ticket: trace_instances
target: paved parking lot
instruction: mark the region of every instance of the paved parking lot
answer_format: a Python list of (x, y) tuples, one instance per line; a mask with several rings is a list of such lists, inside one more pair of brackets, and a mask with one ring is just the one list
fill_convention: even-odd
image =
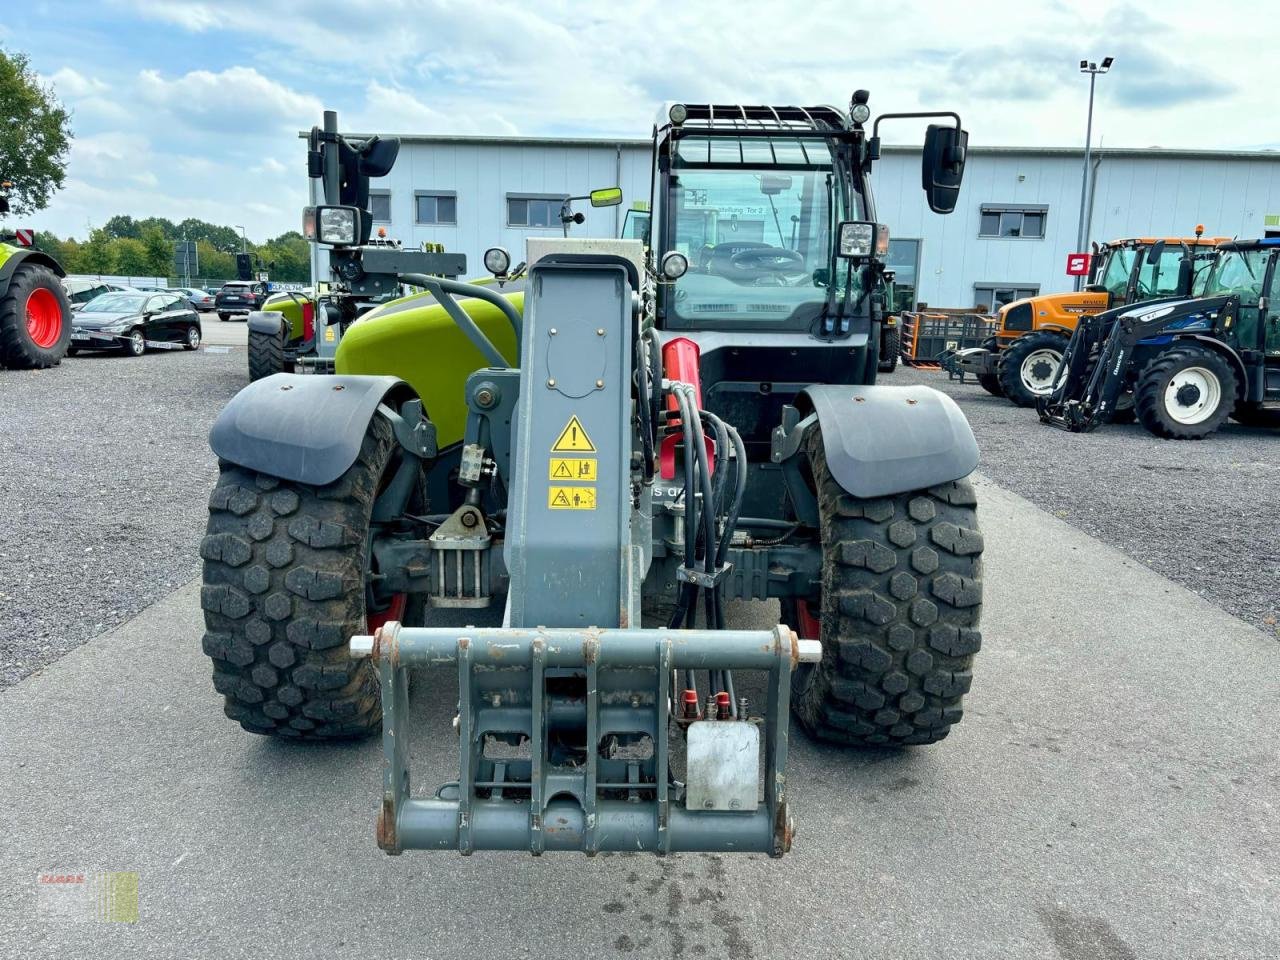
[[(0, 373), (0, 403), (15, 428), (0, 435), (0, 603), (0, 676), (0, 806), (11, 814), (0, 856), (0, 955), (281, 956), (777, 957), (1271, 957), (1280, 938), (1280, 764), (1273, 735), (1280, 648), (1256, 586), (1271, 546), (1239, 504), (1262, 503), (1275, 487), (1277, 437), (1233, 429), (1201, 444), (1164, 444), (1131, 427), (1078, 437), (1039, 426), (1032, 414), (988, 400), (978, 387), (939, 384), (962, 400), (982, 443), (981, 518), (987, 543), (984, 639), (965, 720), (942, 745), (903, 752), (847, 753), (794, 736), (790, 774), (801, 834), (789, 858), (683, 856), (670, 858), (420, 854), (385, 858), (371, 837), (381, 765), (379, 744), (298, 747), (250, 737), (223, 717), (201, 652), (196, 550), (215, 466), (203, 440), (214, 414), (245, 381), (243, 350), (154, 354), (141, 359), (79, 357), (39, 374)], [(138, 870), (142, 919), (138, 925), (64, 924), (35, 917), (33, 876), (43, 869)], [(455, 775), (453, 677), (436, 673), (414, 687), (415, 783), (423, 790)], [(1235, 595), (1222, 589), (1228, 570), (1172, 566), (1198, 529), (1175, 509), (1198, 501), (1211, 506), (1224, 558), (1245, 556)], [(773, 605), (737, 605), (731, 626), (761, 626), (777, 617)], [(933, 377), (906, 370), (897, 383)]]

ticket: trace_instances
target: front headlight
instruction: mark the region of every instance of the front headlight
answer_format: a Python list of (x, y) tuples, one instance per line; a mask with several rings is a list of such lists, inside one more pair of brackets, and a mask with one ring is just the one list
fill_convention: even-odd
[(124, 331), (128, 328), (129, 324), (127, 321), (121, 321), (106, 325), (101, 328), (102, 332), (115, 333), (119, 333)]
[(354, 245), (359, 242), (361, 225), (359, 210), (351, 206), (319, 206), (304, 209), (304, 237), (313, 238), (321, 244), (344, 246)]

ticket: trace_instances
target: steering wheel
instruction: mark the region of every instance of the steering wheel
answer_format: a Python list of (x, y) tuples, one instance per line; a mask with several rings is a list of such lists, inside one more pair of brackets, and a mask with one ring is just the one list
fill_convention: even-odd
[(795, 251), (779, 247), (768, 246), (743, 250), (731, 256), (729, 263), (729, 271), (732, 276), (743, 279), (757, 279), (768, 276), (806, 271), (805, 258)]

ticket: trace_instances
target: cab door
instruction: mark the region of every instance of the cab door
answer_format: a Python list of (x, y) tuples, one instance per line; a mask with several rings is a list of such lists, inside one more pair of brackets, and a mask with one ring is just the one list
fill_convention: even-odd
[(1267, 366), (1280, 369), (1280, 251), (1271, 254), (1269, 265), (1269, 279), (1266, 287), (1267, 293), (1261, 318), (1263, 345)]

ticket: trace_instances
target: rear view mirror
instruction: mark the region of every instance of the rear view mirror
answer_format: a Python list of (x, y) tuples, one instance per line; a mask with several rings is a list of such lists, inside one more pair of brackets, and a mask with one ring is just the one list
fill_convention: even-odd
[(935, 213), (946, 214), (953, 212), (957, 202), (966, 159), (968, 132), (955, 127), (930, 124), (927, 128), (922, 159), (922, 186), (926, 194), (930, 209)]
[(623, 199), (623, 193), (621, 187), (614, 187), (594, 190), (589, 194), (590, 203), (594, 207), (604, 207), (615, 206), (621, 203)]
[(760, 177), (760, 190), (763, 195), (770, 196), (776, 196), (791, 188), (792, 184), (792, 177), (785, 175), (765, 174)]
[(360, 156), (358, 165), (360, 174), (366, 177), (375, 178), (386, 176), (391, 170), (398, 156), (400, 141), (396, 137), (385, 139), (375, 136), (368, 139), (360, 149)]
[(1155, 264), (1159, 262), (1165, 250), (1165, 241), (1159, 240), (1151, 245), (1148, 249), (1145, 261), (1149, 264)]

